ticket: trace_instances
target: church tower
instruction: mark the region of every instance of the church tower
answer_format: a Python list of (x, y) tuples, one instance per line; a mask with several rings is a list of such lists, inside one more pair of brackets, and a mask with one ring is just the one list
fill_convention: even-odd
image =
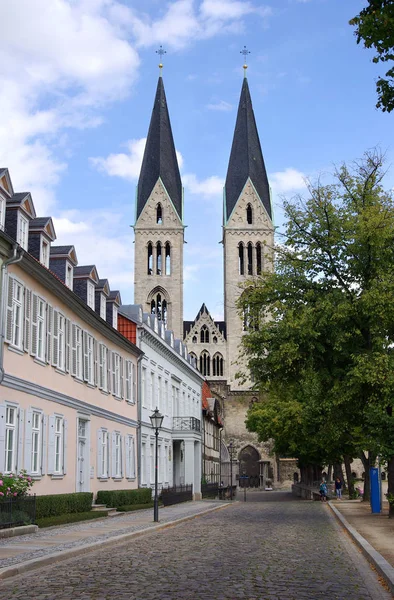
[(256, 124), (245, 68), (245, 75), (242, 87), (224, 192), (223, 225), (224, 265), (224, 300), (227, 337), (228, 386), (235, 391), (250, 388), (251, 381), (243, 386), (234, 377), (241, 367), (239, 348), (242, 336), (249, 326), (247, 313), (242, 319), (237, 311), (236, 302), (242, 292), (240, 285), (248, 279), (261, 276), (264, 270), (272, 269), (272, 253), (274, 233), (269, 185)]
[(166, 321), (168, 328), (173, 330), (176, 338), (183, 338), (183, 252), (184, 236), (183, 213), (183, 192), (162, 77), (160, 73), (136, 195), (135, 248), (134, 281), (134, 303), (143, 305), (143, 311), (156, 313), (160, 319)]

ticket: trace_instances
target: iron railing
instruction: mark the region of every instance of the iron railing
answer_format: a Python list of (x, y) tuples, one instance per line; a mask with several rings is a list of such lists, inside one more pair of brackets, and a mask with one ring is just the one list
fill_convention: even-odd
[(201, 488), (202, 498), (214, 498), (218, 497), (219, 493), (219, 485), (216, 481), (215, 483), (205, 483), (201, 485)]
[(24, 496), (12, 498), (6, 498), (0, 501), (0, 529), (13, 527), (31, 524), (35, 522), (36, 510), (36, 495), (31, 496)]
[(194, 417), (173, 417), (173, 430), (184, 431), (194, 431), (201, 432), (201, 425), (200, 420)]
[(184, 485), (174, 486), (170, 488), (163, 488), (161, 491), (161, 498), (164, 506), (167, 506), (175, 504), (192, 500), (193, 494), (193, 488), (192, 484), (188, 485)]

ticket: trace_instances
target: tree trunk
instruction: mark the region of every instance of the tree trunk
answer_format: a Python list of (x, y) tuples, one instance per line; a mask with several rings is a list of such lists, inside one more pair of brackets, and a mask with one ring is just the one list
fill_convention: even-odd
[(361, 452), (360, 457), (361, 460), (363, 464), (364, 470), (364, 484), (363, 501), (370, 501), (370, 476), (369, 471), (370, 465), (369, 456), (368, 456), (363, 452)]
[[(387, 470), (388, 474), (388, 494), (390, 494), (392, 498), (393, 496), (394, 498), (394, 457), (391, 457), (388, 461), (388, 466)], [(394, 502), (393, 502), (389, 504), (389, 518), (394, 518)]]
[(332, 481), (332, 473), (333, 469), (332, 465), (329, 465), (328, 468), (328, 472), (327, 479), (328, 481)]
[(343, 480), (343, 474), (342, 467), (341, 463), (334, 463), (333, 468), (333, 479), (340, 478), (342, 482)]
[(352, 460), (349, 456), (345, 455), (344, 457), (344, 461), (346, 474), (347, 483), (349, 498), (352, 498), (354, 495), (354, 486), (352, 474), (351, 469), (351, 464)]

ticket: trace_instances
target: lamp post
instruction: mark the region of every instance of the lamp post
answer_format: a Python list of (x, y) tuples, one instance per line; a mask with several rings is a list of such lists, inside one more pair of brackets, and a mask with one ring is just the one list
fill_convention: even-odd
[(154, 522), (159, 522), (158, 511), (158, 449), (158, 439), (159, 429), (161, 428), (164, 417), (159, 411), (157, 407), (156, 408), (150, 417), (152, 428), (155, 429), (155, 482), (154, 505)]
[(233, 441), (231, 440), (229, 444), (228, 448), (230, 459), (230, 496), (231, 502), (233, 499), (233, 472), (232, 467), (233, 461), (233, 457), (236, 450), (233, 445)]

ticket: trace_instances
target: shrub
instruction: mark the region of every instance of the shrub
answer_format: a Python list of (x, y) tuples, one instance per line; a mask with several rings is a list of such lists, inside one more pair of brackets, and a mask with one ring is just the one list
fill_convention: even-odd
[(152, 490), (149, 488), (141, 488), (133, 490), (107, 490), (109, 491), (100, 490), (97, 495), (97, 503), (106, 505), (109, 507), (115, 507), (117, 508), (122, 506), (140, 504), (149, 504), (152, 500)]
[(91, 512), (75, 513), (67, 514), (48, 517), (36, 519), (36, 524), (41, 528), (59, 525), (100, 518), (107, 517), (109, 512), (105, 511), (99, 511), (101, 512), (89, 511)]
[[(154, 504), (152, 501), (151, 502), (143, 504), (128, 505), (116, 507), (119, 512), (129, 512), (139, 510), (152, 508)], [(163, 503), (158, 503), (161, 504)]]
[(93, 497), (93, 493), (83, 492), (78, 493), (61, 494), (41, 496), (37, 496), (36, 501), (36, 519), (58, 515), (87, 512), (91, 510)]
[(19, 474), (15, 474), (11, 473), (7, 474), (0, 474), (0, 501), (2, 498), (17, 497), (26, 496), (33, 484), (32, 478), (28, 476), (26, 470), (21, 470)]

